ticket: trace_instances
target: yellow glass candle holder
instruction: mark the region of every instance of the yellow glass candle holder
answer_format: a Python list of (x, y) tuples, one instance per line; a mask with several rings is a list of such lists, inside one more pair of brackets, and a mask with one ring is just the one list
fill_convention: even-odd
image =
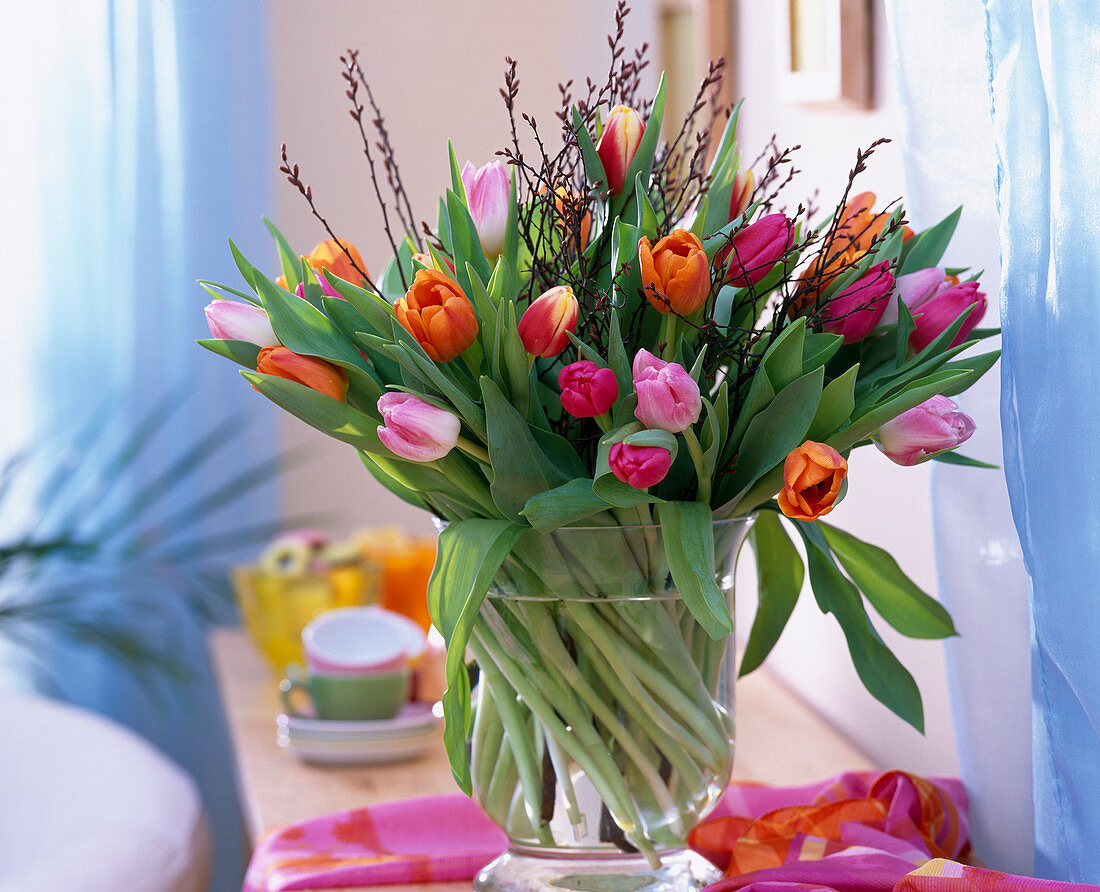
[(380, 571), (375, 563), (364, 560), (350, 564), (333, 566), (325, 573), (278, 574), (255, 567), (239, 567), (234, 572), (234, 590), (244, 625), (252, 641), (279, 673), (285, 673), (290, 663), (302, 663), (304, 659), (301, 642), (301, 631), (312, 618), (322, 612), (333, 608), (373, 604), (377, 599)]

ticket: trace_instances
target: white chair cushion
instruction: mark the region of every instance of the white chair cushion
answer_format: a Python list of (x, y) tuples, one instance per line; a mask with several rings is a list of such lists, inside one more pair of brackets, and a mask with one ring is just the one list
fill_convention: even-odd
[(124, 727), (82, 709), (48, 699), (0, 691), (0, 885), (0, 892), (116, 892), (201, 892), (210, 869), (211, 843), (198, 791), (190, 777), (146, 741)]

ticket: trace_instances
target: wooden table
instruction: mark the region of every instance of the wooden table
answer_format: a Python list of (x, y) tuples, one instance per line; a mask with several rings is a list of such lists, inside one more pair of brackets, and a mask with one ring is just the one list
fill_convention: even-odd
[[(210, 636), (211, 651), (236, 751), (241, 798), (248, 835), (254, 841), (274, 826), (332, 811), (409, 797), (451, 792), (456, 790), (442, 746), (415, 761), (390, 765), (353, 767), (309, 766), (277, 745), (275, 716), (281, 712), (276, 675), (239, 629), (216, 629)], [(815, 781), (844, 770), (868, 770), (877, 767), (764, 668), (737, 683), (737, 739), (734, 778), (776, 784), (794, 784)], [(418, 892), (452, 892), (469, 887), (469, 883), (437, 883), (420, 886)], [(373, 887), (376, 892), (401, 887)]]

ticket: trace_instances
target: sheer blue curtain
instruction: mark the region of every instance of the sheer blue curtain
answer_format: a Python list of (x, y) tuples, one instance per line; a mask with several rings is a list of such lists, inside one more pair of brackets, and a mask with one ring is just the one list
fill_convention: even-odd
[[(34, 140), (40, 241), (33, 297), (38, 304), (33, 385), (38, 440), (54, 448), (110, 395), (112, 426), (128, 436), (155, 403), (175, 404), (151, 445), (113, 473), (111, 497), (123, 501), (187, 454), (214, 426), (231, 418), (243, 431), (224, 452), (192, 475), (184, 492), (170, 492), (157, 503), (152, 528), (161, 540), (186, 528), (188, 545), (177, 558), (181, 569), (250, 521), (266, 521), (278, 510), (271, 480), (236, 498), (218, 491), (274, 452), (275, 420), (268, 406), (240, 381), (232, 366), (193, 344), (207, 335), (201, 307), (210, 299), (194, 280), (206, 278), (232, 283), (237, 278), (225, 240), (229, 234), (259, 263), (271, 252), (259, 217), (270, 208), (269, 191), (276, 156), (271, 131), (267, 14), (264, 0), (91, 0), (79, 3), (48, 2), (20, 15), (32, 29), (5, 51), (25, 53), (23, 89), (39, 92), (41, 112)], [(207, 622), (177, 580), (143, 580), (138, 598), (128, 595), (126, 620), (147, 645), (186, 670), (186, 682), (175, 682), (59, 637), (43, 645), (41, 684), (50, 691), (134, 727), (195, 776), (203, 795), (216, 843), (213, 890), (239, 889), (244, 862), (242, 827), (235, 791), (231, 746), (204, 644)], [(118, 589), (97, 578), (86, 581), (86, 599), (108, 606)], [(211, 504), (189, 511), (196, 493), (211, 493)]]
[(1001, 213), (1004, 449), (1009, 492), (1031, 582), (1034, 789), (1036, 826), (1035, 871), (1040, 876), (1079, 882), (1100, 883), (1100, 547), (1100, 513), (1094, 501), (1097, 485), (1094, 444), (1100, 431), (1100, 378), (1096, 371), (1100, 358), (1095, 322), (1100, 305), (1100, 131), (1095, 122), (1100, 89), (1100, 7), (1091, 0), (986, 0), (989, 82), (998, 154), (998, 199)]
[[(933, 512), (939, 597), (952, 614), (960, 634), (944, 644), (960, 773), (970, 795), (972, 840), (978, 857), (995, 868), (1025, 875), (1032, 871), (1031, 723), (1028, 588), (1003, 472), (938, 464), (933, 470)], [(991, 306), (983, 325), (998, 325), (999, 255), (995, 184), (996, 161), (986, 73), (985, 15), (980, 5), (949, 0), (887, 0), (888, 20), (903, 128), (901, 144), (905, 163), (907, 213), (917, 229), (934, 224), (961, 205), (964, 211), (944, 264), (983, 270), (980, 280)], [(998, 375), (994, 370), (957, 400), (976, 421), (978, 431), (961, 452), (1002, 466)]]

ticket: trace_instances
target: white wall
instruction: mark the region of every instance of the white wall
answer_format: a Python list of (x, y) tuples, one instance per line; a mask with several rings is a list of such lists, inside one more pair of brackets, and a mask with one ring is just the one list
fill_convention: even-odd
[[(820, 188), (817, 204), (827, 211), (841, 194), (858, 149), (884, 136), (894, 141), (877, 149), (857, 183), (856, 191), (871, 190), (883, 204), (905, 195), (901, 150), (901, 125), (891, 68), (882, 2), (873, 3), (874, 106), (867, 110), (842, 110), (783, 104), (777, 93), (775, 37), (778, 4), (756, 0), (741, 2), (736, 35), (738, 88), (746, 98), (739, 128), (744, 154), (751, 159), (774, 133), (781, 146), (800, 145), (797, 165), (803, 172), (789, 188), (794, 202)], [(789, 626), (767, 663), (840, 727), (879, 764), (923, 772), (954, 773), (957, 769), (941, 643), (906, 639), (872, 617), (883, 638), (915, 676), (925, 701), (926, 734), (922, 737), (867, 694), (851, 666), (844, 639), (834, 619), (820, 614), (807, 587)], [(851, 454), (847, 498), (828, 518), (853, 534), (888, 549), (919, 586), (935, 596), (936, 582), (932, 538), (929, 465), (906, 469), (894, 465), (872, 448)], [(755, 600), (742, 597), (738, 619), (746, 635)], [(741, 591), (753, 591), (751, 566), (741, 569)]]
[[(399, 5), (357, 0), (315, 0), (307, 5), (290, 0), (272, 2), (275, 115), (275, 132), (285, 141), (319, 207), (336, 231), (359, 246), (371, 272), (380, 271), (390, 252), (369, 180), (359, 134), (348, 113), (339, 57), (348, 46), (361, 48), (360, 60), (384, 114), (415, 215), (434, 224), (438, 197), (449, 182), (445, 140), (452, 139), (460, 163), (485, 164), (510, 136), (500, 89), (507, 55), (517, 59), (520, 82), (519, 108), (533, 114), (545, 139), (557, 139), (558, 82), (569, 77), (601, 79), (609, 60), (605, 36), (612, 21), (613, 0), (560, 0), (551, 4), (522, 0), (407, 0)], [(364, 471), (354, 451), (286, 415), (283, 424), (288, 443), (304, 445), (316, 458), (288, 474), (285, 499), (289, 513), (330, 512), (334, 529), (396, 522), (414, 531), (431, 532), (427, 516), (390, 495)], [(304, 251), (326, 236), (297, 192), (283, 181), (273, 214), (294, 246)], [(651, 1), (635, 1), (626, 43), (631, 46), (655, 32)], [(266, 162), (276, 170), (277, 145)]]
[[(413, 205), (419, 215), (435, 217), (433, 203), (446, 182), (445, 138), (453, 138), (459, 159), (484, 163), (507, 138), (507, 123), (498, 94), (506, 54), (519, 60), (522, 107), (533, 112), (546, 133), (553, 133), (558, 79), (600, 74), (606, 67), (606, 35), (613, 7), (611, 0), (560, 0), (556, 3), (418, 0), (402, 4), (400, 15), (378, 16), (382, 4), (340, 0), (316, 0), (307, 7), (289, 0), (272, 3), (276, 127), (333, 227), (360, 246), (371, 270), (380, 270), (388, 254), (356, 130), (347, 113), (337, 56), (349, 45), (362, 47), (361, 59), (386, 117)], [(942, 644), (882, 635), (916, 676), (926, 701), (928, 735), (922, 738), (865, 693), (851, 666), (836, 622), (818, 613), (808, 592), (769, 664), (881, 763), (920, 771), (953, 772), (956, 767), (944, 678)], [(781, 145), (802, 144), (797, 163), (804, 172), (791, 188), (792, 203), (821, 189), (820, 204), (829, 204), (842, 190), (857, 148), (900, 133), (880, 4), (875, 2), (875, 108), (868, 111), (837, 111), (782, 105), (775, 94), (775, 4), (770, 0), (742, 0), (736, 32), (735, 88), (746, 96), (740, 139), (750, 160), (775, 132)], [(845, 528), (888, 549), (923, 588), (935, 593), (928, 468), (901, 469), (867, 450), (852, 456), (848, 499), (831, 516)], [(283, 425), (288, 442), (305, 444), (316, 458), (289, 475), (286, 498), (290, 512), (331, 511), (334, 527), (395, 522), (427, 532), (427, 518), (390, 496), (365, 473), (352, 449), (315, 433), (288, 416)], [(274, 216), (294, 244), (304, 251), (324, 236), (295, 190), (283, 185)], [(888, 201), (904, 194), (900, 145), (896, 142), (878, 149), (859, 185)], [(633, 33), (655, 43), (655, 2), (633, 4)], [(267, 162), (276, 168), (276, 146)]]

